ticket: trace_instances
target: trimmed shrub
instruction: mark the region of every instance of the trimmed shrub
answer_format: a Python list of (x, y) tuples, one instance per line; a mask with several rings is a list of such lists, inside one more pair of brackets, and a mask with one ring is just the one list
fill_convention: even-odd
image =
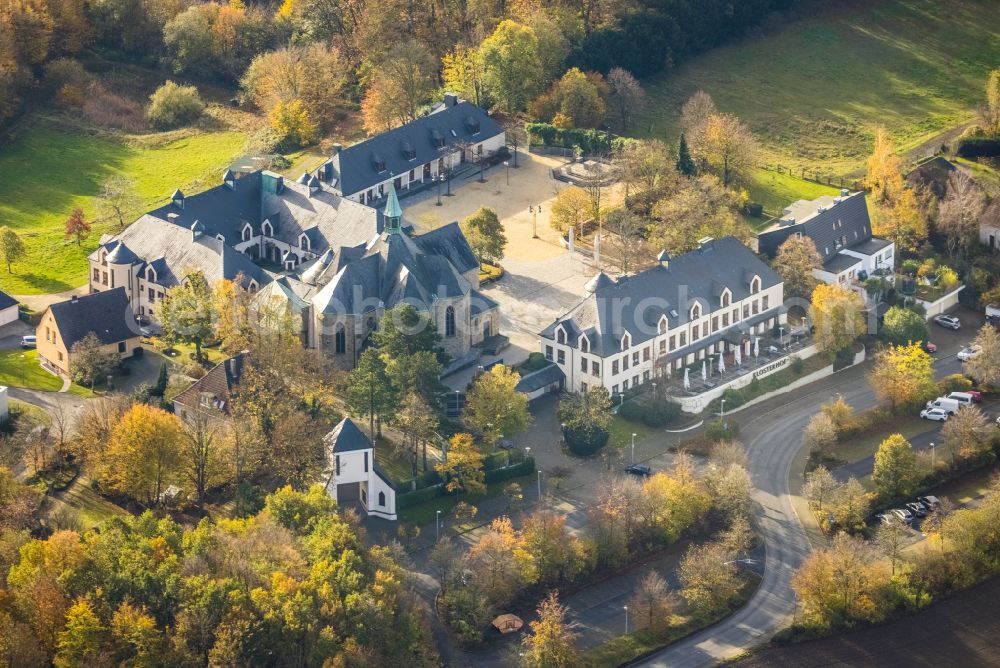
[(637, 140), (621, 137), (612, 137), (607, 133), (599, 130), (579, 128), (560, 128), (548, 123), (527, 123), (525, 127), (530, 144), (569, 148), (579, 147), (584, 154), (603, 153), (617, 153), (631, 145), (636, 144)]
[(397, 510), (405, 509), (413, 506), (433, 499), (444, 494), (445, 489), (444, 485), (438, 485), (396, 495), (396, 506)]
[(678, 403), (667, 400), (654, 400), (647, 398), (626, 401), (619, 410), (619, 414), (623, 419), (633, 422), (641, 422), (651, 427), (661, 427), (675, 420), (681, 413), (681, 408)]
[(952, 392), (964, 392), (973, 388), (973, 382), (961, 373), (957, 373), (944, 377), (938, 384), (940, 391), (944, 394)]
[(759, 203), (755, 202), (751, 202), (746, 205), (745, 209), (747, 214), (753, 217), (762, 217), (763, 213), (763, 205)]
[(195, 86), (181, 86), (172, 81), (167, 81), (150, 96), (150, 103), (146, 109), (146, 118), (156, 129), (165, 130), (175, 128), (191, 123), (200, 117), (205, 106)]
[(608, 442), (609, 434), (606, 430), (580, 428), (574, 429), (568, 428), (562, 431), (567, 444), (571, 452), (579, 456), (588, 456), (596, 452)]
[(707, 438), (714, 442), (718, 442), (736, 439), (739, 434), (739, 425), (731, 420), (716, 419), (706, 423), (704, 434)]

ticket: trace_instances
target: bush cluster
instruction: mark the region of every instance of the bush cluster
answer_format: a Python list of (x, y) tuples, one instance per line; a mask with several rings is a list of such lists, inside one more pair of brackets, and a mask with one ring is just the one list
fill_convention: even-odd
[(574, 128), (566, 129), (557, 127), (548, 123), (527, 123), (525, 128), (531, 144), (568, 148), (578, 147), (586, 154), (619, 152), (630, 145), (636, 143), (634, 139), (619, 137), (611, 137), (608, 133), (592, 129), (582, 129)]
[(681, 408), (678, 403), (663, 399), (635, 399), (622, 404), (619, 413), (622, 418), (632, 422), (641, 422), (651, 427), (661, 427), (680, 417)]
[(956, 153), (963, 158), (972, 159), (983, 157), (996, 157), (1000, 156), (1000, 137), (965, 137), (959, 140), (956, 149)]
[(598, 428), (589, 428), (579, 427), (577, 428), (567, 428), (563, 430), (563, 434), (568, 447), (570, 451), (579, 456), (588, 456), (596, 452), (607, 443), (610, 434), (605, 430)]

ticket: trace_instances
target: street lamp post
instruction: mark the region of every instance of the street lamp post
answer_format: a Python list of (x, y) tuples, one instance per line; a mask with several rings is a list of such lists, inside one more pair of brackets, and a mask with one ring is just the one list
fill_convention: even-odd
[(451, 170), (447, 169), (445, 173), (446, 189), (446, 196), (449, 197), (451, 196), (450, 190)]
[(441, 184), (444, 176), (439, 174), (435, 180), (437, 183), (437, 197), (436, 206), (442, 206), (441, 193)]
[(538, 497), (541, 502), (542, 494), (542, 481), (541, 477), (543, 472), (539, 469), (537, 472)]
[(779, 346), (784, 347), (783, 339), (783, 335), (784, 329), (783, 327), (779, 327)]
[(721, 401), (720, 410), (720, 419), (721, 417), (723, 423), (723, 427), (725, 427), (725, 414), (724, 410), (725, 402), (725, 398), (723, 398), (719, 401)]
[(634, 453), (636, 433), (632, 433), (631, 436), (631, 463), (634, 464), (635, 462)]
[(627, 606), (623, 606), (625, 618), (625, 635), (628, 635), (628, 606), (626, 605)]
[(441, 510), (436, 510), (436, 541), (440, 541), (440, 520)]
[(932, 452), (932, 468), (936, 467), (936, 454), (935, 447), (936, 447), (934, 442), (931, 442), (930, 444)]
[(510, 165), (509, 161), (504, 161), (504, 165), (506, 169), (506, 183), (508, 187), (510, 184), (509, 175), (510, 169)]

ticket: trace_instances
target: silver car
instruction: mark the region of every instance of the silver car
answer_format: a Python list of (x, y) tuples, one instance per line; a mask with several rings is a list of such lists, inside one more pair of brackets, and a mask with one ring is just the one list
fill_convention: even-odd
[(933, 318), (934, 322), (941, 326), (955, 330), (961, 329), (961, 321), (955, 316), (940, 314)]

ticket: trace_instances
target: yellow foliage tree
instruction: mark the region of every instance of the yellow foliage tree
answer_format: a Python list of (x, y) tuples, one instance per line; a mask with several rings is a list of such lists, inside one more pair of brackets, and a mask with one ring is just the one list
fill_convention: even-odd
[[(577, 186), (571, 186), (559, 192), (552, 204), (550, 222), (553, 228), (560, 232), (567, 232), (569, 228), (578, 226), (584, 222), (589, 216), (591, 205), (589, 196), (583, 189)], [(579, 227), (575, 234), (581, 233)]]
[(653, 523), (662, 533), (667, 543), (675, 541), (683, 531), (702, 519), (712, 505), (712, 499), (704, 487), (693, 478), (682, 474), (669, 475), (663, 472), (658, 472), (647, 480), (643, 488), (644, 500), (650, 510), (650, 517)]
[(474, 494), (485, 492), (486, 488), (483, 467), (483, 455), (476, 450), (472, 436), (467, 433), (459, 433), (452, 437), (450, 441), (446, 460), (435, 465), (435, 470), (448, 481), (446, 486), (448, 491), (453, 492), (460, 491)]
[(885, 128), (879, 127), (876, 131), (874, 149), (867, 162), (866, 185), (870, 191), (875, 210), (873, 233), (890, 239), (901, 249), (916, 250), (927, 235), (927, 222), (920, 213), (915, 192), (907, 186), (903, 174), (903, 163), (893, 146)]
[(815, 329), (815, 342), (820, 350), (833, 354), (850, 345), (857, 338), (865, 333), (865, 322), (862, 312), (864, 304), (858, 293), (838, 285), (820, 284), (813, 291), (810, 310), (810, 316)]
[(278, 101), (268, 115), (269, 123), (283, 144), (296, 147), (308, 145), (314, 142), (318, 135), (318, 127), (312, 120), (302, 101), (298, 98), (288, 102)]
[(890, 347), (878, 356), (869, 380), (877, 398), (881, 401), (887, 402), (894, 411), (899, 406), (913, 406), (933, 395), (936, 391), (931, 358), (921, 347), (918, 342), (907, 345)]
[(105, 465), (109, 488), (151, 505), (157, 503), (165, 486), (180, 476), (182, 461), (181, 451), (182, 429), (180, 421), (174, 414), (143, 404), (137, 404), (127, 411), (112, 432), (111, 441), (105, 453)]

